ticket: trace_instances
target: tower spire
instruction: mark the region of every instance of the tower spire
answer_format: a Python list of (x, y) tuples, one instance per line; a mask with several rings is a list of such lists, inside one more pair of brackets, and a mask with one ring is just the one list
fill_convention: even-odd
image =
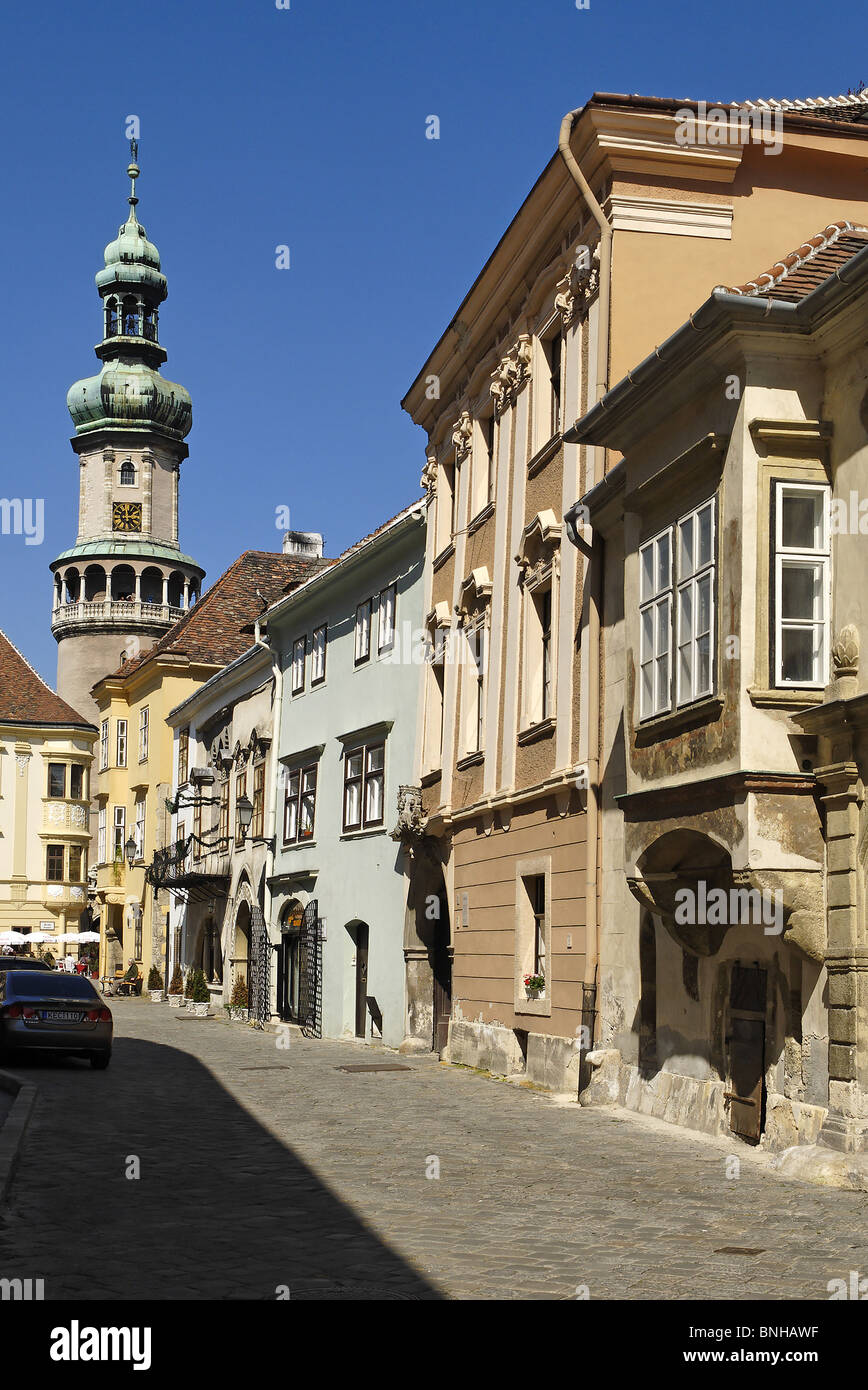
[(137, 222), (136, 207), (139, 200), (136, 194), (136, 180), (141, 172), (137, 163), (138, 155), (138, 141), (130, 138), (130, 148), (131, 160), (127, 172), (131, 182), (130, 193), (128, 199), (131, 210), (128, 221)]

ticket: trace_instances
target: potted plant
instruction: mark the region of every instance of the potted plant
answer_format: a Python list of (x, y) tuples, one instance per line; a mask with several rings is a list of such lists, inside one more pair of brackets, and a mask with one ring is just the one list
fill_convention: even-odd
[(193, 1012), (198, 1017), (207, 1017), (211, 997), (204, 974), (200, 968), (192, 972), (194, 977), (192, 994)]
[(176, 964), (168, 989), (168, 1002), (171, 1007), (177, 1008), (181, 1007), (184, 1002), (184, 989), (182, 973), (179, 964)]
[(524, 977), (524, 982), (526, 993), (528, 999), (538, 999), (544, 990), (545, 984), (545, 977), (541, 974), (529, 974)]
[(228, 1008), (230, 1019), (241, 1022), (245, 1020), (249, 1007), (249, 992), (245, 977), (239, 975), (233, 986)]
[(148, 979), (148, 989), (150, 1000), (157, 1003), (162, 1002), (164, 982), (161, 973), (156, 965), (152, 965), (149, 972)]
[(195, 970), (191, 969), (186, 974), (184, 990), (184, 996), (188, 1006), (192, 1004)]

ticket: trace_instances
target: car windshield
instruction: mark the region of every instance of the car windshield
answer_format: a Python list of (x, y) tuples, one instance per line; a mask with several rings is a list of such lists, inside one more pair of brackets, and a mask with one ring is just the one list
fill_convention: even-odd
[(0, 957), (0, 970), (17, 970), (24, 969), (34, 971), (41, 971), (50, 970), (51, 968), (47, 963), (36, 959), (13, 958), (7, 957)]
[(74, 999), (91, 1002), (99, 998), (91, 984), (83, 977), (58, 973), (53, 975), (50, 981), (42, 973), (16, 972), (15, 982), (9, 981), (7, 985), (7, 995), (11, 989), (18, 998), (37, 998), (45, 996)]

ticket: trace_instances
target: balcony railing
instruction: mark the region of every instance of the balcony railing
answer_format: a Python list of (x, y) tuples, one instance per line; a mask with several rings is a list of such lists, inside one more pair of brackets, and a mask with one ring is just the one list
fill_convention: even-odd
[(217, 840), (213, 847), (197, 846), (192, 837), (188, 837), (166, 848), (155, 851), (153, 860), (146, 870), (147, 881), (156, 889), (164, 888), (198, 900), (207, 899), (226, 891), (231, 874), (228, 840)]
[(172, 623), (185, 613), (183, 608), (168, 604), (122, 599), (115, 600), (66, 602), (55, 607), (52, 614), (52, 628), (73, 624), (94, 624), (99, 622), (138, 621), (157, 623)]

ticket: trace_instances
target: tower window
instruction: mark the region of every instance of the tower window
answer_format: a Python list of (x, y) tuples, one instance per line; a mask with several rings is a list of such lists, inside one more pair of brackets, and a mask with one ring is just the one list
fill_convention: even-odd
[(156, 311), (151, 305), (145, 305), (144, 311), (143, 336), (152, 341), (156, 341), (157, 337), (156, 318)]
[(136, 469), (131, 459), (125, 459), (121, 465), (119, 479), (120, 485), (125, 486), (136, 486)]
[(131, 296), (126, 296), (123, 301), (123, 335), (128, 336), (139, 336), (140, 331), (139, 308), (137, 301)]
[(116, 336), (118, 332), (118, 313), (117, 300), (111, 299), (106, 302), (106, 323), (105, 327), (106, 337)]

